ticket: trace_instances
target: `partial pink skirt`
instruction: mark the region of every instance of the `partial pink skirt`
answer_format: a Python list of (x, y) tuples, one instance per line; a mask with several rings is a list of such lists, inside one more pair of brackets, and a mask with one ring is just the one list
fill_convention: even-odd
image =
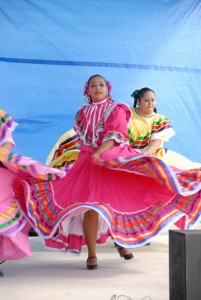
[(49, 180), (53, 180), (64, 177), (66, 173), (65, 170), (58, 170), (42, 166), (39, 162), (35, 161), (30, 158), (14, 154), (4, 149), (0, 148), (0, 159), (8, 169), (0, 168), (0, 260), (10, 260), (19, 259), (31, 255), (31, 253), (28, 233), (31, 226), (27, 221), (28, 219), (19, 206), (15, 199), (14, 193), (12, 188), (13, 180), (19, 180), (27, 178), (37, 178)]
[(13, 180), (18, 177), (14, 173), (7, 169), (0, 168), (0, 260), (11, 260), (20, 259), (26, 256), (30, 256), (31, 254), (29, 241), (28, 236), (28, 229), (30, 228), (24, 215), (19, 208), (15, 200), (12, 188), (12, 184)]
[(77, 161), (65, 177), (54, 181), (41, 180), (36, 178), (30, 178), (23, 180), (16, 179), (13, 185), (16, 198), (25, 213), (36, 230), (45, 240), (46, 246), (67, 251), (79, 253), (86, 243), (83, 231), (83, 216), (86, 211), (92, 209), (99, 213), (99, 229), (96, 243), (104, 243), (109, 236), (124, 247), (135, 247), (145, 244), (166, 227), (176, 223), (181, 229), (190, 228), (200, 220), (201, 198), (201, 169), (182, 171), (170, 167), (160, 159), (154, 156), (146, 156), (138, 154), (127, 145), (123, 147), (118, 146), (104, 153), (102, 159), (98, 161), (98, 165), (94, 165), (91, 160), (91, 150), (82, 151)]

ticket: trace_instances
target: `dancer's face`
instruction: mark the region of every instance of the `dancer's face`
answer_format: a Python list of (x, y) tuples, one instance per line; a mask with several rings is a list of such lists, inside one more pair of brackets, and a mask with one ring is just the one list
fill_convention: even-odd
[(143, 113), (149, 112), (153, 112), (156, 105), (156, 101), (154, 93), (150, 91), (149, 91), (145, 93), (144, 94), (140, 99), (139, 101), (138, 99), (139, 111)]
[(88, 88), (88, 96), (90, 96), (92, 100), (92, 102), (96, 103), (101, 101), (105, 99), (107, 99), (106, 98), (108, 94), (108, 89), (106, 85), (106, 83), (102, 77), (97, 77), (99, 76), (95, 77), (94, 77), (90, 80)]

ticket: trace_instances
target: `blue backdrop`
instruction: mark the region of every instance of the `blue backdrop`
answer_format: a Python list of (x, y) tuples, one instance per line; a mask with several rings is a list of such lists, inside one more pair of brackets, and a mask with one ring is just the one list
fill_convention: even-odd
[(100, 74), (107, 78), (113, 85), (112, 96), (118, 102), (123, 102), (132, 105), (132, 100), (130, 96), (134, 89), (138, 89), (147, 86), (155, 90), (157, 101), (158, 112), (164, 114), (170, 118), (177, 134), (165, 146), (186, 156), (192, 160), (201, 162), (200, 152), (201, 124), (200, 111), (201, 95), (200, 91), (201, 83), (201, 2), (190, 0), (135, 0), (103, 0), (99, 1), (87, 0), (0, 0), (0, 107), (12, 115), (19, 124), (14, 136), (17, 145), (14, 152), (30, 156), (44, 163), (52, 147), (61, 134), (72, 127), (74, 116), (77, 110), (85, 102), (82, 94), (85, 81), (93, 74)]

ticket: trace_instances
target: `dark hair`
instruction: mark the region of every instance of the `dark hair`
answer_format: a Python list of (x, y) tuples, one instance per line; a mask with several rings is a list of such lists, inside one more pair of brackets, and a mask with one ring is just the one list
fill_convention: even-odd
[(98, 77), (102, 78), (105, 82), (106, 84), (106, 80), (102, 75), (97, 74), (93, 75), (89, 78), (87, 82), (88, 82), (89, 85), (89, 83), (93, 78)]
[[(152, 92), (155, 96), (155, 92), (151, 89), (147, 87), (145, 87), (139, 90), (135, 90), (131, 95), (131, 97), (135, 98), (134, 99), (134, 102), (133, 107), (135, 108), (137, 105), (137, 100), (138, 100), (142, 99), (140, 98), (143, 97), (146, 92)], [(157, 113), (157, 109), (155, 108), (154, 107), (154, 112)]]

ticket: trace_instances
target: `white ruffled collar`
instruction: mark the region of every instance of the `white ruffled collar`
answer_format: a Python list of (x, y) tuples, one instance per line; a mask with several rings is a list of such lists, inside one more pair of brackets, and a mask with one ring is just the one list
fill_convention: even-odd
[(108, 99), (107, 98), (103, 100), (98, 102), (92, 102), (93, 105), (99, 105), (105, 103)]

